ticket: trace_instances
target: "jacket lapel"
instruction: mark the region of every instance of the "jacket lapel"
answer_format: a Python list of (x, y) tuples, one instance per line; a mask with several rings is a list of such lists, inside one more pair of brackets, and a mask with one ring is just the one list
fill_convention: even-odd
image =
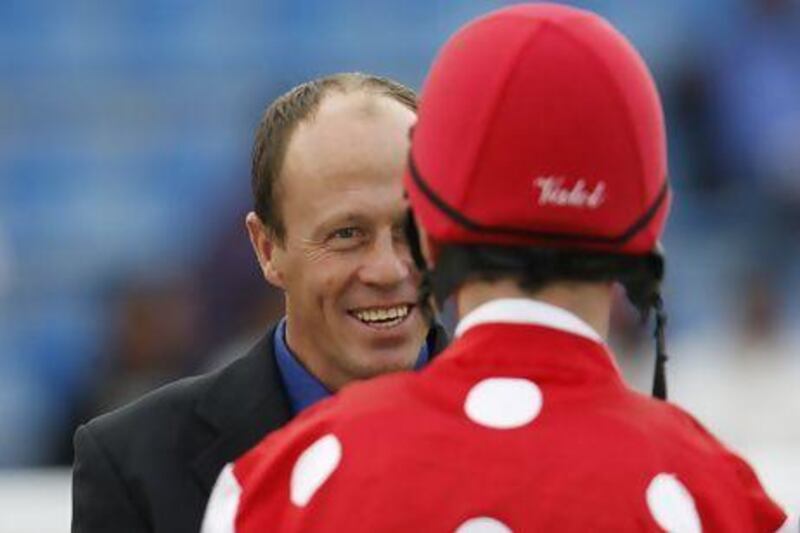
[(244, 356), (222, 369), (206, 393), (198, 401), (195, 412), (200, 421), (209, 428), (211, 437), (200, 443), (191, 463), (194, 473), (206, 493), (210, 492), (219, 473), (225, 464), (232, 461), (258, 443), (264, 436), (287, 423), (291, 417), (290, 405), (273, 353), (273, 328)]
[[(269, 433), (283, 426), (292, 418), (290, 404), (274, 355), (272, 338), (276, 326), (273, 326), (248, 353), (221, 370), (205, 395), (198, 400), (195, 413), (207, 430), (198, 433), (205, 435), (203, 441), (190, 447), (197, 450), (191, 463), (192, 470), (206, 493), (210, 492), (222, 468), (255, 445)], [(442, 325), (437, 322), (432, 327), (433, 343), (432, 358), (437, 355), (448, 345), (448, 336)]]

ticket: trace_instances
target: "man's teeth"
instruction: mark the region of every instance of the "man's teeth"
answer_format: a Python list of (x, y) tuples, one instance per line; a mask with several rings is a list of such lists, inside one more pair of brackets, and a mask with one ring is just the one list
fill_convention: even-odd
[(364, 322), (370, 323), (373, 322), (380, 322), (393, 321), (405, 318), (410, 311), (410, 305), (401, 305), (399, 306), (384, 308), (378, 308), (356, 311), (354, 312), (355, 316)]

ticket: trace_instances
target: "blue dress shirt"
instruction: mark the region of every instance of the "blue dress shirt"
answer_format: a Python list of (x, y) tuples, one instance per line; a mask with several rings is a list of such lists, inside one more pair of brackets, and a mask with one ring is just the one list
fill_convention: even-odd
[[(332, 394), (321, 381), (307, 370), (297, 358), (288, 346), (285, 336), (286, 328), (286, 318), (284, 317), (276, 328), (273, 340), (274, 351), (278, 367), (289, 397), (292, 410), (295, 415), (301, 411)], [(419, 369), (427, 363), (431, 349), (430, 344), (433, 340), (430, 334), (427, 340), (423, 345), (414, 369)]]

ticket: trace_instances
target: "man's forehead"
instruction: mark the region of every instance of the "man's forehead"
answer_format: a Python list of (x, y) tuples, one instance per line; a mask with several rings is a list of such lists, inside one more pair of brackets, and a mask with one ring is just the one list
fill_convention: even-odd
[(394, 220), (400, 220), (405, 219), (408, 207), (408, 201), (400, 194), (392, 194), (397, 191), (384, 190), (381, 195), (369, 195), (348, 197), (344, 195), (329, 202), (324, 202), (319, 211), (319, 219), (323, 221), (352, 221), (376, 218), (382, 218)]
[(358, 90), (342, 91), (334, 89), (327, 92), (321, 99), (316, 110), (301, 124), (306, 127), (310, 127), (316, 122), (324, 122), (341, 119), (349, 121), (355, 119), (367, 120), (397, 105), (404, 106), (389, 96), (366, 90)]
[(417, 118), (413, 111), (389, 96), (362, 91), (344, 93), (333, 91), (324, 97), (315, 113), (297, 126), (289, 142), (284, 162), (285, 175), (321, 174), (330, 171), (338, 171), (340, 167), (380, 166), (393, 163), (400, 157), (404, 158), (409, 146), (408, 131)]
[(346, 92), (331, 90), (323, 97), (315, 111), (297, 125), (292, 141), (296, 139), (302, 142), (305, 137), (318, 142), (323, 135), (334, 133), (340, 136), (347, 133), (354, 135), (366, 128), (381, 128), (388, 134), (396, 134), (407, 135), (408, 129), (416, 120), (416, 114), (406, 106), (388, 95), (362, 90)]
[(392, 223), (404, 219), (409, 204), (402, 194), (402, 183), (397, 179), (397, 183), (391, 182), (370, 183), (363, 179), (360, 186), (340, 188), (330, 187), (309, 199), (293, 202), (304, 214), (303, 218), (317, 228), (349, 222), (369, 224)]

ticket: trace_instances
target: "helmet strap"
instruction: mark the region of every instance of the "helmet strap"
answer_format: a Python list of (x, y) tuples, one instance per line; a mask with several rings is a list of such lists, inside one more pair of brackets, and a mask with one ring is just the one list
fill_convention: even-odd
[(667, 316), (663, 308), (663, 301), (658, 293), (654, 299), (653, 306), (655, 317), (654, 337), (656, 350), (656, 358), (654, 374), (653, 390), (652, 394), (656, 399), (667, 400), (666, 370), (665, 368), (668, 357), (666, 353), (665, 338), (665, 328), (667, 320)]

